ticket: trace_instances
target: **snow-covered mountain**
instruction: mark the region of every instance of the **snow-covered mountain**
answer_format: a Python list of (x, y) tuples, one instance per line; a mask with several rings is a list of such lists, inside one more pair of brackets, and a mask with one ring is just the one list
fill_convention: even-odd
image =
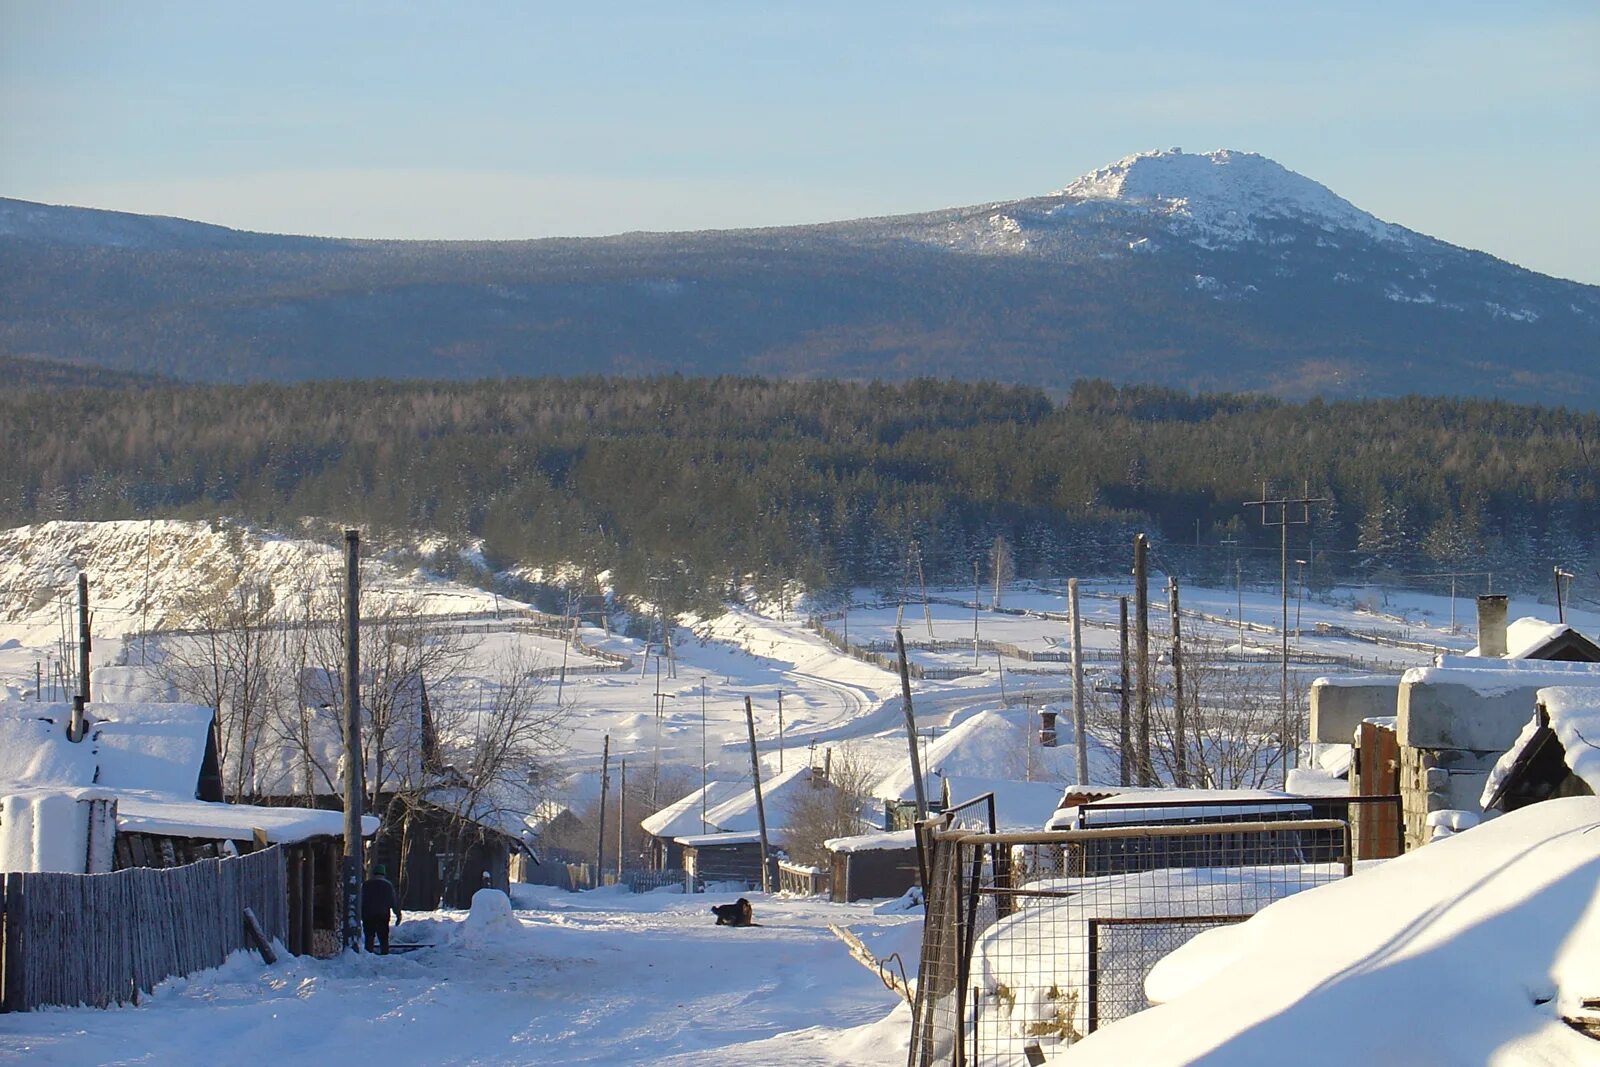
[(1448, 393), (1600, 405), (1600, 288), (1545, 276), (1376, 218), (1318, 183), (1257, 154), (1227, 150), (1196, 154), (1173, 149), (1132, 155), (1036, 198), (890, 217), (774, 229), (519, 242), (353, 242), (254, 235), (171, 220), (0, 202), (0, 356), (44, 357), (204, 381), (295, 380), (332, 376), (478, 377), (483, 375), (684, 372), (901, 379), (925, 374), (1061, 387), (1082, 376), (1297, 396)]

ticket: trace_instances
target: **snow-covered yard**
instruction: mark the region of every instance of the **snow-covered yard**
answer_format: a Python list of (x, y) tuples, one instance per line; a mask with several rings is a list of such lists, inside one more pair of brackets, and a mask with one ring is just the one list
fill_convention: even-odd
[(636, 895), (609, 889), (580, 894), (518, 886), (516, 921), (480, 923), (459, 912), (411, 916), (395, 930), (396, 940), (433, 946), (387, 957), (362, 955), (323, 961), (290, 957), (269, 968), (252, 955), (237, 954), (222, 968), (165, 984), (136, 1008), (57, 1010), (6, 1016), (0, 1027), (0, 1062), (56, 1065), (323, 1064), (596, 1064), (861, 1065), (903, 1061), (909, 1014), (827, 929), (829, 921), (849, 925), (878, 956), (897, 950), (914, 967), (921, 915), (874, 914), (871, 907), (752, 896), (758, 926), (745, 929), (715, 927), (708, 907), (723, 897), (660, 892)]

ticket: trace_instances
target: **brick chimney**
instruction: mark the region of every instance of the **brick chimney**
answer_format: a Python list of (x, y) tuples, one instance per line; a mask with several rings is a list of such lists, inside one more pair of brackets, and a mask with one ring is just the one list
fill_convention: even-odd
[(1507, 654), (1507, 619), (1508, 597), (1504, 595), (1480, 595), (1477, 599), (1478, 631), (1478, 647), (1481, 657), (1502, 658)]
[(1057, 748), (1057, 711), (1041, 709), (1040, 714), (1040, 728), (1039, 743), (1042, 748)]

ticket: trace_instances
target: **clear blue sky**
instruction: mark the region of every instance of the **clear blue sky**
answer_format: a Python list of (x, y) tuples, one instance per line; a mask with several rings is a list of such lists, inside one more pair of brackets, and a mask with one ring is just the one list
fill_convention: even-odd
[(1256, 150), (1322, 182), (1378, 216), (1554, 274), (1600, 284), (1600, 3), (1581, 2), (1189, 3), (774, 3), (450, 4), (0, 1), (0, 196), (186, 216), (252, 229), (359, 236), (503, 238), (786, 223), (901, 212), (1040, 194), (1133, 151), (1172, 146)]

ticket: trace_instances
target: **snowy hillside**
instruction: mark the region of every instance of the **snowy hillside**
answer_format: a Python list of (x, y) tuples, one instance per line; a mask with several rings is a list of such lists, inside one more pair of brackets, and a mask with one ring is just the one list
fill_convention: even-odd
[(1575, 356), (1600, 349), (1600, 288), (1545, 276), (1376, 218), (1319, 183), (1261, 155), (1229, 149), (1197, 154), (1171, 150), (1135, 153), (1036, 197), (912, 214), (768, 229), (499, 242), (358, 242), (248, 234), (177, 221), (0, 200), (0, 252), (16, 262), (8, 328), (0, 353), (209, 381), (298, 381), (332, 376), (448, 378), (609, 373), (750, 374), (900, 380), (924, 374), (1062, 388), (1083, 377), (1221, 391), (1264, 391), (1287, 396), (1470, 395), (1600, 405), (1600, 371)]
[[(75, 603), (78, 570), (89, 573), (96, 635), (119, 635), (180, 625), (178, 614), (183, 596), (202, 583), (218, 579), (266, 582), (280, 604), (287, 606), (308, 580), (336, 582), (344, 564), (342, 550), (317, 541), (292, 539), (231, 524), (170, 520), (130, 520), (106, 522), (53, 522), (0, 531), (0, 623), (55, 632), (60, 610)], [(496, 600), (490, 593), (397, 568), (379, 559), (368, 562), (369, 581), (418, 595), (430, 613), (449, 613), (492, 609)]]
[(1145, 212), (1188, 230), (1195, 243), (1214, 248), (1258, 239), (1257, 222), (1267, 219), (1288, 219), (1308, 223), (1331, 233), (1346, 231), (1381, 240), (1407, 241), (1410, 232), (1382, 221), (1359, 209), (1320, 184), (1256, 153), (1220, 150), (1204, 154), (1191, 154), (1176, 149), (1139, 153), (1078, 178), (1055, 195), (1068, 202), (1104, 201), (1132, 212)]

